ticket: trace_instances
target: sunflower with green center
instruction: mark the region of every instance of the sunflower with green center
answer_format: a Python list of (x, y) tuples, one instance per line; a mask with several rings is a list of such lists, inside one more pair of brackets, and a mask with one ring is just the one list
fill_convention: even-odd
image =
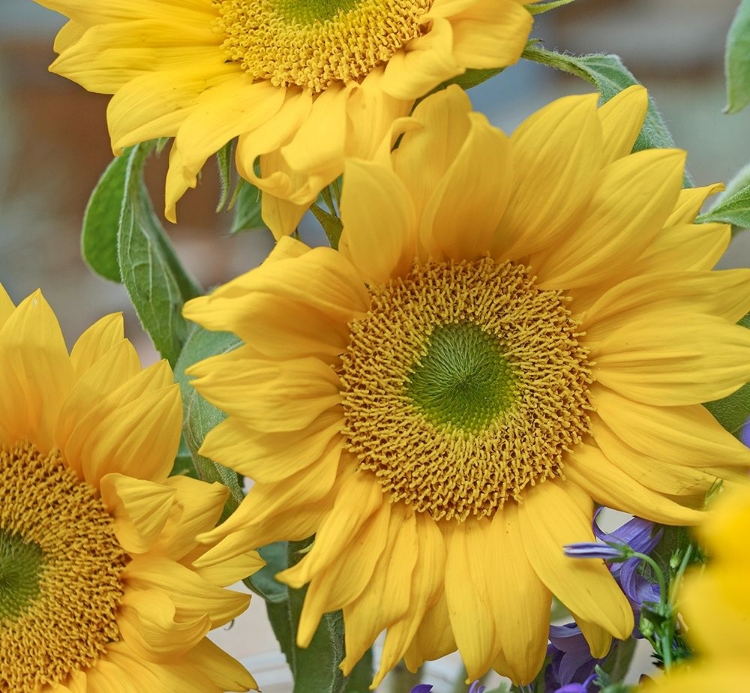
[(250, 597), (223, 588), (263, 565), (256, 553), (248, 550), (204, 568), (194, 564), (214, 543), (200, 544), (196, 536), (213, 528), (222, 513), (227, 488), (184, 477), (168, 478), (179, 444), (182, 422), (181, 399), (170, 368), (164, 361), (142, 370), (132, 344), (123, 337), (122, 316), (108, 315), (83, 333), (69, 356), (57, 320), (39, 291), (27, 298), (16, 308), (0, 285), (0, 617), (0, 690), (7, 693), (144, 691), (197, 693), (251, 690), (257, 686), (247, 670), (204, 637), (211, 629), (225, 624), (245, 610)]
[(114, 95), (108, 110), (108, 124), (115, 154), (127, 146), (158, 137), (175, 137), (166, 184), (166, 217), (174, 222), (176, 203), (189, 187), (195, 187), (198, 174), (208, 157), (237, 136), (236, 163), (240, 174), (263, 190), (262, 215), (276, 236), (291, 233), (319, 192), (341, 174), (345, 155), (369, 159), (394, 120), (409, 113), (415, 101), (446, 80), (464, 73), (467, 68), (502, 68), (518, 61), (531, 29), (532, 18), (525, 6), (534, 0), (90, 0), (37, 0), (40, 4), (63, 13), (71, 20), (59, 33), (54, 47), (59, 56), (50, 69), (80, 84), (90, 91)]
[[(473, 680), (492, 667), (521, 685), (532, 681), (544, 660), (552, 594), (572, 612), (597, 658), (633, 630), (633, 612), (603, 562), (568, 559), (561, 547), (592, 539), (594, 501), (667, 525), (700, 522), (704, 495), (715, 479), (739, 476), (750, 464), (750, 451), (723, 429), (700, 403), (724, 397), (750, 379), (750, 332), (734, 323), (750, 309), (750, 270), (710, 271), (731, 238), (727, 225), (692, 223), (705, 198), (720, 186), (681, 190), (685, 153), (674, 149), (630, 153), (648, 108), (645, 89), (632, 87), (597, 109), (597, 95), (564, 97), (531, 116), (509, 138), (472, 110), (464, 91), (453, 86), (424, 100), (371, 161), (347, 161), (341, 209), (343, 230), (340, 252), (283, 238), (263, 266), (186, 305), (185, 316), (212, 330), (231, 330), (246, 342), (240, 349), (193, 365), (194, 387), (230, 416), (207, 436), (202, 453), (254, 479), (256, 484), (232, 519), (206, 537), (225, 541), (198, 561), (199, 566), (279, 539), (300, 540), (315, 534), (311, 551), (278, 578), (296, 588), (309, 583), (298, 634), (299, 645), (307, 646), (323, 613), (344, 609), (347, 673), (382, 631), (388, 629), (376, 684), (403, 657), (411, 669), (458, 648)], [(398, 148), (390, 146), (404, 129)]]

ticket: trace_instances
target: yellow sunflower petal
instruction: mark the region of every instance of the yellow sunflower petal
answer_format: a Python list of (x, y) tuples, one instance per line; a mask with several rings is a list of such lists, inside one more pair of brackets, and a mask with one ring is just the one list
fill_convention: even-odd
[(190, 661), (193, 666), (208, 676), (217, 686), (222, 691), (236, 691), (257, 690), (258, 686), (254, 679), (240, 663), (206, 638), (190, 652)]
[(595, 415), (592, 419), (592, 435), (597, 445), (610, 463), (651, 490), (674, 496), (684, 496), (702, 499), (717, 480), (717, 474), (712, 472), (679, 464), (670, 464), (635, 449), (619, 438)]
[(654, 681), (647, 681), (643, 687), (643, 693), (706, 693), (706, 691), (742, 691), (750, 677), (750, 666), (742, 662), (719, 661), (690, 664), (671, 670), (669, 676), (663, 676)]
[(586, 333), (586, 342), (595, 342), (641, 317), (658, 311), (679, 312), (694, 312), (719, 317), (735, 323), (750, 310), (750, 269), (736, 269), (716, 272), (666, 272), (655, 275), (636, 276), (618, 284), (603, 294), (586, 312), (581, 327)]
[(408, 191), (396, 174), (381, 166), (361, 160), (348, 159), (344, 171), (345, 180), (341, 203), (341, 217), (346, 244), (344, 254), (369, 282), (380, 284), (387, 283), (391, 278), (405, 274), (411, 265), (417, 249), (416, 216)]
[(494, 666), (499, 673), (510, 678), (517, 684), (525, 685), (534, 679), (541, 667), (546, 655), (549, 626), (549, 617), (552, 595), (531, 565), (524, 550), (518, 524), (517, 509), (514, 503), (507, 503), (502, 510), (497, 512), (491, 522), (488, 552), (494, 557), (493, 581), (498, 581), (492, 595), (495, 623), (499, 639), (503, 647), (503, 667), (499, 669), (497, 660)]
[(699, 225), (686, 224), (668, 227), (658, 234), (652, 243), (632, 265), (631, 274), (635, 275), (676, 270), (689, 271), (711, 270), (727, 249), (731, 238), (731, 227), (725, 224), (708, 223)]
[(738, 531), (745, 527), (750, 526), (750, 487), (744, 485), (731, 492), (723, 492), (712, 506), (712, 512), (707, 514), (703, 524), (696, 530), (701, 538), (709, 548), (712, 558), (730, 561), (737, 561), (746, 554), (746, 544), (743, 540), (744, 531)]
[(223, 484), (216, 482), (210, 484), (187, 477), (175, 476), (165, 480), (161, 483), (173, 493), (173, 507), (163, 528), (151, 549), (152, 554), (179, 560), (198, 545), (197, 535), (212, 530), (222, 513), (229, 491)]
[[(307, 647), (315, 633), (323, 613), (331, 612), (341, 609), (356, 600), (370, 586), (376, 564), (386, 545), (391, 508), (389, 503), (383, 503), (362, 525), (358, 532), (349, 543), (344, 554), (339, 556), (311, 579), (302, 609), (297, 636), (297, 644), (301, 647)], [(278, 579), (289, 584), (286, 578), (295, 568), (277, 574)], [(351, 570), (350, 562), (358, 568)]]
[(379, 486), (369, 474), (354, 474), (345, 482), (335, 501), (332, 509), (318, 530), (312, 550), (295, 566), (279, 574), (278, 578), (295, 588), (299, 588), (337, 559), (338, 556), (369, 521), (383, 504), (384, 499)]
[(416, 532), (416, 519), (414, 513), (398, 506), (391, 508), (387, 542), (374, 569), (372, 579), (361, 595), (343, 608), (344, 618), (347, 625), (345, 645), (346, 656), (340, 666), (346, 677), (354, 666), (371, 646), (379, 634), (406, 614), (409, 608), (411, 579), (418, 553), (418, 540)]
[(673, 226), (692, 222), (698, 214), (708, 197), (720, 191), (724, 190), (724, 184), (716, 183), (708, 186), (693, 188), (686, 188), (681, 190), (677, 201), (672, 212), (665, 222), (665, 226)]
[(596, 405), (598, 415), (617, 436), (637, 450), (668, 463), (695, 467), (710, 468), (718, 463), (729, 466), (748, 466), (750, 462), (750, 450), (720, 426), (702, 404), (676, 407), (656, 407), (635, 402), (602, 387), (596, 387), (592, 399)]
[(72, 365), (78, 377), (94, 365), (94, 363), (111, 349), (124, 339), (124, 326), (122, 314), (117, 313), (106, 316), (95, 323), (82, 334), (74, 345), (70, 355)]
[(167, 595), (177, 609), (177, 617), (181, 619), (199, 618), (206, 614), (210, 615), (212, 628), (223, 625), (236, 617), (246, 609), (250, 599), (249, 595), (230, 591), (205, 581), (188, 568), (164, 558), (139, 557), (133, 559), (126, 567), (123, 574), (124, 583), (134, 590), (157, 590)]
[(596, 624), (585, 620), (576, 614), (572, 614), (586, 640), (589, 646), (592, 657), (599, 658), (605, 657), (611, 648), (612, 640), (612, 636), (607, 630)]
[(177, 609), (168, 596), (159, 590), (130, 591), (124, 596), (118, 620), (118, 625), (124, 640), (136, 652), (147, 658), (156, 658), (183, 654), (197, 645), (209, 631), (211, 624), (209, 616), (204, 614), (189, 618), (176, 619)]
[[(378, 686), (387, 673), (404, 657), (423, 619), (443, 591), (443, 578), (445, 566), (445, 548), (443, 536), (432, 519), (418, 513), (415, 517), (416, 546), (417, 558), (412, 575), (409, 610), (403, 619), (389, 627), (385, 640), (379, 669), (373, 680), (373, 686)], [(412, 531), (412, 525), (408, 525), (404, 528), (407, 533)]]
[(445, 592), (441, 591), (440, 595), (432, 607), (427, 612), (414, 637), (404, 657), (406, 667), (414, 673), (425, 661), (438, 659), (456, 650), (457, 646), (451, 625)]
[(445, 591), (452, 630), (469, 676), (472, 680), (480, 678), (486, 673), (497, 656), (499, 639), (494, 618), (493, 597), (488, 578), (495, 575), (488, 570), (487, 555), (492, 549), (489, 537), (489, 521), (471, 519), (459, 526), (447, 525), (446, 548)]
[(57, 55), (74, 44), (83, 36), (87, 29), (87, 27), (75, 21), (68, 21), (60, 30), (56, 36), (53, 45), (53, 50)]
[(523, 504), (519, 506), (518, 513), (524, 548), (532, 566), (547, 587), (571, 610), (586, 620), (598, 625), (620, 639), (628, 638), (634, 626), (632, 609), (603, 561), (574, 559), (563, 555), (563, 545), (594, 540), (591, 523), (593, 504), (588, 496), (571, 483), (547, 481), (525, 495)]
[[(575, 288), (609, 280), (631, 270), (631, 265), (657, 236), (676, 200), (682, 181), (685, 153), (678, 150), (646, 150), (617, 160), (602, 170), (600, 181), (585, 212), (574, 230), (560, 243), (537, 259), (530, 260), (539, 278), (539, 288)], [(627, 188), (627, 195), (621, 194)]]
[(15, 370), (6, 356), (4, 350), (0, 346), (0, 434), (5, 444), (10, 444), (27, 437), (30, 429), (29, 421), (32, 417), (27, 403), (23, 385)]
[(493, 255), (514, 258), (524, 256), (546, 247), (558, 236), (575, 224), (598, 179), (601, 157), (601, 126), (596, 107), (597, 95), (590, 94), (583, 96), (570, 96), (555, 101), (526, 119), (514, 132), (511, 137), (514, 174), (513, 189), (507, 209), (499, 227)]
[(257, 483), (277, 483), (319, 461), (330, 441), (338, 434), (341, 426), (339, 409), (321, 415), (308, 427), (299, 432), (261, 433), (253, 431), (240, 421), (231, 417), (208, 432), (201, 449), (201, 454), (217, 461), (252, 479)]
[(412, 101), (432, 89), (437, 85), (465, 71), (453, 54), (453, 30), (449, 20), (435, 16), (429, 32), (413, 40), (389, 59), (385, 69), (382, 81), (382, 89), (393, 98)]
[(213, 565), (197, 567), (193, 562), (190, 566), (201, 578), (211, 583), (226, 587), (234, 584), (252, 575), (264, 567), (266, 563), (255, 550), (247, 551), (230, 559), (225, 559)]
[(257, 430), (267, 432), (275, 432), (299, 430), (309, 425), (320, 415), (340, 402), (338, 376), (327, 364), (311, 357), (284, 362), (283, 368), (278, 362), (252, 359), (211, 365), (209, 372), (204, 362), (191, 367), (187, 373), (199, 376), (192, 381), (193, 386), (216, 406), (233, 415), (237, 416)]
[(453, 54), (461, 64), (471, 68), (492, 68), (498, 65), (511, 65), (515, 63), (523, 50), (532, 27), (533, 21), (531, 14), (516, 0), (479, 0), (451, 18), (454, 45)]
[(603, 146), (602, 167), (630, 153), (639, 134), (645, 118), (648, 106), (648, 96), (646, 90), (640, 85), (634, 85), (622, 91), (605, 103), (599, 110), (599, 115), (602, 124)]
[(392, 153), (393, 167), (408, 189), (418, 217), (420, 217), (428, 201), (460, 151), (471, 127), (469, 116), (471, 104), (465, 91), (453, 85), (418, 103), (411, 117), (417, 126), (404, 133), (400, 146)]
[(0, 329), (13, 312), (15, 310), (15, 306), (2, 284), (0, 282)]
[(36, 291), (21, 302), (5, 322), (0, 331), (0, 345), (8, 366), (13, 368), (24, 393), (22, 399), (16, 403), (17, 408), (26, 408), (28, 413), (27, 430), (22, 434), (43, 451), (52, 448), (54, 428), (61, 406), (73, 386), (74, 373), (59, 324), (52, 310), (40, 291)]
[[(433, 193), (422, 215), (420, 235), (425, 246), (434, 252), (435, 259), (446, 257), (455, 261), (478, 259), (487, 253), (510, 196), (510, 183), (512, 179), (511, 150), (507, 137), (491, 125), (482, 114), (470, 113), (469, 118), (470, 128), (463, 145)], [(473, 190), (471, 195), (466, 194), (466, 189)]]
[(144, 553), (152, 547), (166, 522), (173, 504), (174, 490), (162, 484), (141, 480), (115, 473), (110, 473), (101, 478), (100, 487), (103, 502), (114, 519), (115, 532), (123, 548), (132, 553)]
[[(719, 399), (728, 396), (750, 379), (750, 365), (743, 357), (750, 349), (750, 330), (717, 317), (690, 313), (655, 312), (634, 320), (616, 330), (594, 345), (590, 353), (597, 366), (594, 370), (597, 380), (607, 387), (635, 401), (660, 406), (690, 405)], [(701, 373), (701, 377), (696, 379), (695, 372)]]
[(579, 445), (568, 459), (565, 468), (565, 477), (585, 490), (594, 500), (603, 505), (663, 524), (687, 525), (701, 523), (705, 514), (680, 505), (666, 498), (659, 493), (648, 488), (610, 462), (599, 449), (591, 445)]

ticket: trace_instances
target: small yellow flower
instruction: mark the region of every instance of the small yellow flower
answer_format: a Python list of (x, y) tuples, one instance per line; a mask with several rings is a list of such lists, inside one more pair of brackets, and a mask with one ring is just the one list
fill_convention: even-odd
[(39, 291), (15, 307), (0, 285), (0, 621), (0, 691), (18, 693), (43, 691), (103, 693), (118, 690), (165, 692), (217, 693), (255, 689), (255, 682), (245, 669), (206, 638), (207, 631), (226, 623), (244, 611), (250, 597), (223, 588), (252, 572), (263, 562), (250, 550), (206, 569), (193, 565), (213, 544), (199, 544), (195, 535), (213, 528), (222, 511), (227, 489), (185, 477), (168, 478), (180, 440), (182, 412), (179, 390), (165, 361), (142, 370), (134, 348), (123, 336), (122, 316), (108, 315), (83, 333), (69, 356), (57, 320)]
[(203, 453), (253, 478), (256, 484), (228, 524), (207, 536), (228, 538), (200, 564), (277, 540), (317, 536), (308, 555), (280, 578), (294, 588), (309, 583), (298, 635), (300, 645), (308, 644), (322, 613), (344, 609), (347, 672), (382, 630), (388, 629), (377, 683), (403, 656), (410, 668), (459, 648), (471, 679), (492, 667), (521, 684), (533, 680), (545, 657), (552, 593), (571, 610), (597, 658), (607, 653), (612, 637), (627, 638), (633, 627), (633, 612), (603, 562), (564, 557), (562, 545), (592, 540), (593, 501), (668, 525), (699, 522), (704, 494), (717, 477), (738, 476), (750, 463), (750, 451), (720, 426), (700, 403), (726, 396), (750, 379), (750, 332), (734, 324), (750, 307), (750, 270), (710, 271), (731, 238), (727, 225), (692, 223), (703, 201), (716, 187), (681, 190), (685, 152), (674, 150), (631, 151), (647, 110), (646, 91), (634, 86), (597, 109), (597, 95), (573, 96), (556, 101), (527, 119), (509, 138), (472, 111), (466, 93), (453, 86), (421, 101), (393, 153), (388, 140), (375, 161), (349, 160), (344, 171), (341, 252), (283, 238), (263, 266), (186, 305), (185, 314), (209, 329), (234, 331), (246, 345), (193, 366), (194, 387), (230, 416), (206, 437)]
[(685, 636), (696, 651), (697, 660), (685, 662), (654, 683), (644, 686), (642, 690), (657, 693), (703, 693), (709, 691), (738, 693), (747, 689), (750, 678), (750, 594), (747, 589), (750, 572), (750, 487), (744, 485), (721, 494), (702, 525), (697, 530), (709, 553), (709, 562), (706, 568), (695, 568), (686, 578), (680, 590), (678, 605), (686, 628)]
[[(394, 120), (409, 113), (415, 101), (442, 82), (472, 68), (501, 68), (518, 61), (530, 31), (533, 19), (525, 7), (531, 0), (200, 0), (36, 0), (72, 19), (58, 34), (55, 49), (59, 56), (50, 69), (95, 92), (114, 94), (107, 113), (113, 151), (156, 137), (174, 137), (166, 188), (166, 216), (174, 222), (176, 202), (195, 181), (206, 159), (237, 135), (236, 163), (240, 173), (263, 190), (263, 218), (277, 236), (290, 233), (319, 192), (342, 172), (344, 155), (369, 158)], [(253, 168), (259, 156), (261, 176)]]

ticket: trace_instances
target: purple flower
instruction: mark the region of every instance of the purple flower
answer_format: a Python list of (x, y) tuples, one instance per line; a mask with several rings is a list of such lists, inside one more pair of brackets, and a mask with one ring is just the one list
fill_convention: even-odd
[[(609, 568), (613, 576), (618, 581), (634, 612), (636, 624), (639, 620), (641, 610), (644, 602), (659, 602), (659, 586), (650, 582), (637, 572), (640, 562), (636, 556), (621, 563), (609, 564)], [(626, 544), (634, 551), (648, 555), (658, 545), (664, 530), (660, 529), (654, 533), (654, 523), (638, 518), (632, 519), (610, 534), (603, 532), (597, 525), (595, 515), (594, 532), (598, 539), (612, 543), (616, 542)], [(634, 635), (640, 638), (640, 632), (636, 629)]]
[(431, 693), (433, 686), (428, 684), (419, 684), (411, 689), (410, 693)]
[(551, 625), (547, 654), (551, 659), (545, 674), (547, 691), (558, 691), (562, 687), (565, 693), (569, 691), (577, 692), (581, 689), (570, 689), (564, 688), (570, 684), (587, 685), (586, 681), (594, 672), (595, 665), (602, 660), (592, 658), (589, 646), (577, 625), (572, 622), (561, 626)]
[(482, 685), (477, 681), (475, 681), (471, 686), (469, 690), (469, 693), (483, 693), (486, 689), (486, 687)]

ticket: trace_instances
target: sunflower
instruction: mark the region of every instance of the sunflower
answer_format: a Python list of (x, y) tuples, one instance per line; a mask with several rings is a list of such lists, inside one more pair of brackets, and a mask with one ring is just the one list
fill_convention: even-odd
[(522, 685), (532, 680), (544, 661), (552, 593), (572, 612), (596, 658), (606, 654), (613, 636), (626, 639), (633, 627), (633, 612), (603, 562), (567, 559), (561, 546), (591, 539), (594, 501), (661, 523), (686, 524), (700, 521), (704, 494), (717, 477), (738, 476), (750, 463), (750, 451), (719, 425), (700, 403), (726, 396), (750, 378), (750, 332), (734, 324), (750, 308), (750, 270), (709, 271), (731, 239), (727, 225), (691, 223), (705, 198), (719, 186), (681, 190), (685, 153), (677, 150), (630, 151), (646, 115), (646, 90), (633, 86), (597, 109), (597, 95), (563, 97), (530, 117), (509, 138), (476, 112), (461, 89), (452, 86), (419, 103), (396, 150), (385, 145), (373, 161), (351, 160), (346, 163), (341, 211), (344, 230), (340, 252), (283, 238), (264, 265), (185, 305), (185, 315), (209, 329), (234, 331), (246, 345), (192, 366), (193, 386), (230, 416), (207, 436), (202, 453), (254, 479), (256, 484), (230, 521), (207, 537), (226, 541), (199, 561), (200, 566), (279, 539), (298, 540), (316, 534), (311, 551), (278, 578), (295, 588), (309, 583), (297, 638), (300, 646), (309, 643), (322, 613), (344, 609), (347, 673), (380, 632), (388, 629), (376, 685), (402, 656), (411, 669), (458, 648), (473, 680), (492, 667)]
[(168, 478), (179, 443), (182, 420), (180, 394), (165, 361), (142, 371), (134, 347), (124, 338), (121, 315), (108, 315), (83, 333), (69, 356), (57, 320), (39, 291), (28, 297), (16, 308), (0, 285), (0, 629), (0, 691), (94, 693), (149, 691), (221, 692), (255, 689), (255, 682), (244, 668), (205, 638), (209, 630), (230, 621), (246, 609), (250, 597), (222, 588), (254, 571), (262, 563), (254, 552), (246, 551), (208, 568), (197, 568), (193, 562), (213, 546), (198, 543), (196, 535), (214, 527), (224, 506), (226, 488), (184, 477)]
[(686, 578), (679, 591), (678, 604), (685, 627), (685, 637), (697, 649), (698, 658), (686, 662), (671, 670), (654, 684), (645, 685), (642, 690), (654, 693), (702, 693), (706, 691), (741, 691), (746, 689), (750, 678), (750, 596), (747, 588), (750, 560), (747, 538), (750, 533), (750, 487), (744, 486), (721, 494), (705, 521), (698, 529), (701, 538), (709, 552), (709, 562), (706, 568), (696, 568)]
[[(532, 18), (525, 6), (533, 0), (217, 0), (36, 0), (70, 18), (57, 37), (54, 50), (60, 55), (50, 68), (91, 91), (114, 95), (107, 114), (114, 153), (139, 142), (160, 137), (175, 137), (166, 184), (166, 217), (174, 222), (176, 203), (189, 187), (195, 187), (198, 174), (208, 157), (237, 135), (236, 163), (240, 174), (263, 190), (263, 218), (277, 236), (290, 233), (319, 192), (341, 174), (345, 155), (369, 158), (394, 119), (407, 115), (416, 100), (446, 80), (464, 73), (467, 68), (501, 68), (517, 62), (531, 29)], [(260, 156), (260, 176), (253, 168)]]

